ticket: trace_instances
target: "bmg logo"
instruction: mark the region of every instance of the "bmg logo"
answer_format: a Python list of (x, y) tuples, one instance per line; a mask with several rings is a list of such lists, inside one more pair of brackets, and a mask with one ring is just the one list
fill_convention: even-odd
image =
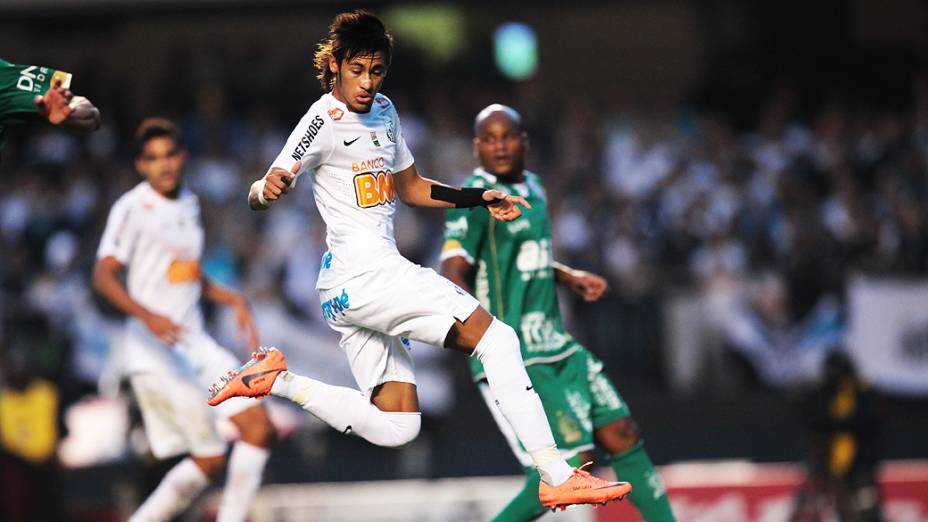
[(380, 205), (393, 203), (395, 196), (394, 181), (392, 171), (388, 170), (383, 170), (376, 172), (366, 172), (358, 174), (354, 177), (354, 184), (358, 206), (362, 208), (368, 208)]

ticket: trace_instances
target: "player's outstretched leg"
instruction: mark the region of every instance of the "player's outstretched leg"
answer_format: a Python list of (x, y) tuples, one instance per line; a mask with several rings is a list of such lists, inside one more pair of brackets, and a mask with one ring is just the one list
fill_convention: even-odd
[[(129, 522), (146, 522), (170, 520), (189, 506), (192, 501), (210, 483), (210, 477), (202, 468), (195, 463), (193, 458), (187, 457), (172, 468), (161, 481), (158, 486), (141, 505), (129, 518)], [(216, 457), (221, 462), (223, 457)]]
[(240, 436), (234, 445), (228, 460), (226, 478), (221, 501), (217, 513), (216, 522), (243, 522), (248, 519), (249, 511), (262, 481), (265, 467), (270, 455), (270, 446), (276, 437), (276, 433), (264, 407), (252, 406), (228, 418), (237, 428)]
[(541, 476), (539, 499), (544, 507), (554, 509), (575, 504), (603, 503), (624, 498), (632, 489), (627, 482), (609, 482), (596, 478), (580, 468), (572, 469), (561, 456), (557, 448), (540, 399), (524, 367), (517, 335), (511, 327), (494, 318), (480, 307), (464, 323), (457, 323), (450, 333), (446, 345), (465, 350), (472, 347), (471, 354), (482, 362), (490, 390), (504, 416), (511, 425), (516, 435), (531, 457)]
[(411, 441), (418, 435), (421, 425), (421, 414), (417, 412), (391, 412), (379, 410), (361, 391), (344, 387), (334, 386), (288, 371), (283, 354), (277, 348), (261, 348), (248, 363), (238, 370), (231, 371), (223, 380), (223, 384), (211, 386), (209, 404), (216, 405), (231, 397), (242, 396), (259, 398), (270, 394), (290, 400), (316, 416), (340, 432), (355, 434), (376, 445), (388, 447), (399, 447)]

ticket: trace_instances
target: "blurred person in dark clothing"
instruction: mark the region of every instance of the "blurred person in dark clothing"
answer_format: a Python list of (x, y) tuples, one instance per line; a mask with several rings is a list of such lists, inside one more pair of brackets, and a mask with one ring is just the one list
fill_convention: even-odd
[(833, 351), (826, 359), (823, 366), (823, 379), (819, 385), (802, 398), (802, 413), (808, 436), (809, 449), (808, 462), (808, 477), (799, 491), (791, 520), (795, 522), (822, 520), (833, 507), (843, 522), (873, 522), (881, 520), (877, 470), (882, 422), (877, 394), (858, 376), (852, 360), (843, 351)]
[[(55, 378), (48, 378), (42, 370), (43, 349), (36, 345), (47, 344), (44, 332), (48, 330), (42, 319), (21, 320), (9, 324), (16, 327), (16, 337), (7, 341), (2, 340), (2, 384), (0, 388), (0, 519), (9, 522), (49, 522), (62, 520), (60, 507), (59, 468), (57, 460), (57, 450), (61, 432), (60, 412), (61, 392)], [(6, 328), (6, 332), (12, 332), (12, 328)]]

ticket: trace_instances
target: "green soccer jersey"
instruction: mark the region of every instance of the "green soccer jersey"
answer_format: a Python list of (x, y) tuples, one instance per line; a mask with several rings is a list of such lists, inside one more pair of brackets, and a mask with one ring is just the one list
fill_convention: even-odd
[[(520, 339), (525, 365), (552, 362), (565, 358), (576, 350), (576, 342), (563, 328), (556, 292), (552, 255), (552, 244), (546, 197), (540, 178), (526, 170), (524, 182), (512, 184), (500, 182), (497, 178), (481, 169), (476, 169), (463, 186), (500, 190), (509, 194), (523, 196), (533, 208), (522, 210), (522, 216), (514, 221), (506, 223), (493, 220), (485, 208), (447, 210), (442, 259), (457, 256), (463, 257), (476, 268), (470, 284), (475, 296), (488, 311), (515, 329)], [(475, 381), (484, 378), (483, 366), (476, 358), (468, 358)]]
[(50, 68), (31, 65), (15, 65), (0, 59), (0, 150), (3, 146), (5, 131), (7, 125), (33, 120), (38, 120), (42, 118), (35, 104), (34, 99), (36, 95), (43, 95), (50, 87), (56, 79), (60, 79), (62, 87), (69, 88), (72, 74)]

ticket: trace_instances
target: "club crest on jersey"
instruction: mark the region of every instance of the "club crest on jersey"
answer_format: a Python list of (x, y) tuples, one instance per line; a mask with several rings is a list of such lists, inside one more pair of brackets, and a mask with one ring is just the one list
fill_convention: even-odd
[(388, 170), (383, 170), (376, 172), (366, 172), (359, 174), (354, 177), (354, 184), (357, 204), (361, 208), (368, 208), (386, 204), (392, 204), (395, 198), (394, 182), (392, 171)]
[(343, 117), (344, 113), (342, 109), (335, 107), (337, 108), (330, 109), (328, 112), (329, 116), (335, 121), (338, 121)]
[(302, 138), (295, 148), (290, 157), (295, 161), (298, 161), (302, 159), (304, 155), (324, 124), (324, 120), (317, 114), (311, 122)]
[(395, 124), (390, 116), (384, 116), (384, 126), (385, 124), (387, 138), (393, 143), (396, 143), (396, 139)]

